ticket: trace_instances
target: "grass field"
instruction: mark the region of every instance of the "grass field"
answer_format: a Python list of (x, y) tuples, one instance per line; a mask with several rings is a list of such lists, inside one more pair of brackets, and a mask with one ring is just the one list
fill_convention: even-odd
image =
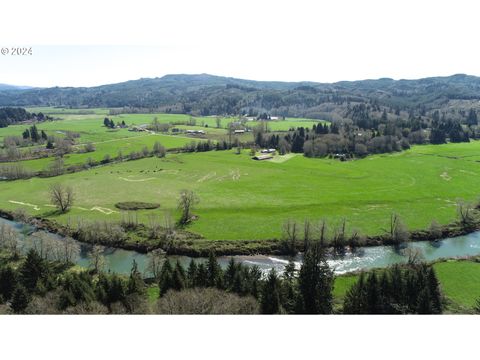
[[(28, 108), (32, 112), (40, 112), (52, 116), (55, 120), (41, 123), (37, 125), (38, 129), (44, 131), (49, 135), (61, 137), (68, 131), (79, 133), (81, 137), (76, 140), (76, 150), (82, 149), (84, 144), (92, 142), (97, 151), (88, 153), (75, 153), (67, 155), (64, 160), (66, 166), (84, 164), (89, 159), (100, 161), (108, 154), (111, 158), (116, 157), (119, 151), (126, 155), (133, 151), (141, 151), (146, 145), (150, 150), (157, 140), (168, 149), (181, 147), (190, 142), (204, 140), (219, 141), (228, 140), (227, 126), (229, 122), (238, 121), (236, 117), (221, 118), (221, 128), (216, 128), (216, 117), (193, 117), (182, 114), (124, 114), (113, 116), (108, 115), (108, 109), (70, 109), (41, 107), (42, 108)], [(202, 129), (207, 133), (203, 136), (192, 136), (185, 134), (162, 133), (154, 135), (141, 132), (133, 132), (126, 129), (108, 129), (102, 125), (105, 115), (116, 122), (124, 122), (128, 125), (150, 124), (155, 117), (161, 123), (169, 123), (176, 128), (183, 130), (192, 129)], [(320, 121), (307, 119), (294, 119), (288, 118), (285, 120), (269, 121), (268, 126), (271, 131), (286, 131), (292, 127), (304, 126), (311, 127)], [(43, 159), (22, 161), (22, 165), (27, 169), (34, 171), (39, 171), (44, 169), (55, 159), (51, 158), (41, 158)], [(13, 125), (0, 129), (0, 143), (6, 136), (21, 136), (22, 132), (32, 125)], [(253, 141), (252, 133), (232, 135), (232, 139), (237, 139), (242, 142)], [(248, 122), (248, 126), (256, 126), (260, 122)], [(195, 125), (185, 125), (193, 119), (195, 119)], [(27, 147), (20, 150), (25, 151)]]
[[(325, 218), (332, 225), (346, 217), (349, 229), (356, 228), (367, 234), (378, 234), (386, 227), (392, 212), (400, 214), (410, 229), (426, 228), (434, 218), (441, 223), (448, 223), (456, 217), (456, 202), (459, 197), (468, 200), (477, 199), (480, 191), (476, 186), (480, 172), (480, 166), (473, 155), (480, 152), (480, 142), (467, 143), (430, 146), (418, 146), (401, 153), (371, 156), (361, 160), (342, 162), (326, 159), (309, 159), (300, 155), (279, 157), (273, 161), (258, 162), (250, 159), (247, 150), (239, 156), (230, 151), (169, 155), (164, 159), (151, 158), (115, 164), (78, 173), (47, 179), (35, 178), (1, 184), (0, 208), (13, 209), (26, 202), (25, 209), (37, 215), (46, 215), (50, 213), (48, 189), (51, 184), (61, 182), (72, 186), (76, 193), (76, 207), (69, 213), (58, 218), (65, 222), (69, 217), (104, 218), (114, 219), (120, 217), (120, 213), (107, 211), (89, 210), (97, 207), (114, 210), (114, 204), (120, 201), (136, 201), (157, 202), (161, 204), (160, 210), (139, 212), (144, 220), (147, 214), (167, 211), (175, 213), (177, 197), (180, 189), (191, 189), (197, 193), (200, 200), (195, 212), (200, 218), (190, 226), (191, 230), (213, 240), (266, 239), (280, 238), (282, 225), (288, 218), (302, 221), (307, 218), (314, 220)], [(473, 156), (461, 157), (465, 153)]]
[[(480, 263), (475, 261), (453, 260), (438, 262), (433, 265), (441, 285), (442, 292), (447, 298), (447, 312), (461, 312), (470, 311), (475, 304), (476, 300), (480, 298)], [(347, 276), (340, 276), (335, 279), (334, 294), (335, 302), (337, 306), (343, 304), (343, 299), (347, 291), (357, 280), (358, 276), (352, 275)]]

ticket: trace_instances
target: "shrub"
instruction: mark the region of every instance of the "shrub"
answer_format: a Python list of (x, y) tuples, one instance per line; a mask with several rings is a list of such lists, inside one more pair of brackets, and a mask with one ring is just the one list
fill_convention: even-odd
[(131, 201), (129, 202), (120, 202), (115, 204), (115, 207), (122, 210), (136, 210), (151, 209), (155, 209), (160, 207), (160, 204), (156, 203), (139, 202), (135, 201)]

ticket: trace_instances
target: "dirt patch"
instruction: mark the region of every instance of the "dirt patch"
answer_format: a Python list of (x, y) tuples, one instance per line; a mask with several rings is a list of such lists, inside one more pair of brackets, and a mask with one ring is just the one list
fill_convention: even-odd
[(300, 154), (294, 153), (288, 153), (290, 154), (274, 156), (274, 158), (269, 162), (278, 163), (283, 163), (293, 158), (294, 157), (298, 156)]
[(211, 172), (209, 173), (197, 180), (197, 182), (202, 182), (210, 179), (216, 176), (216, 172)]
[(443, 179), (447, 181), (450, 181), (452, 179), (448, 174), (447, 172), (444, 172), (439, 176)]
[(236, 181), (240, 179), (241, 175), (239, 169), (234, 169), (236, 170), (231, 170), (230, 172), (230, 176), (231, 176), (233, 181)]
[(92, 211), (98, 211), (104, 214), (109, 215), (113, 213), (117, 213), (119, 212), (108, 208), (107, 208), (96, 206), (89, 209)]
[(15, 204), (16, 204), (32, 207), (34, 210), (39, 211), (40, 209), (40, 207), (36, 205), (28, 203), (16, 201), (10, 200), (8, 202)]
[(154, 178), (137, 179), (130, 179), (122, 177), (119, 177), (119, 179), (129, 182), (143, 182), (148, 181), (156, 179)]

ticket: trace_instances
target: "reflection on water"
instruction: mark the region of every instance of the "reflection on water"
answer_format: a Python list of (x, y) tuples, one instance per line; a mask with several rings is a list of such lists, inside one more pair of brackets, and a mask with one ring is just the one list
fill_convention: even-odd
[[(391, 246), (362, 247), (353, 252), (347, 252), (341, 256), (330, 256), (327, 261), (337, 274), (342, 274), (355, 271), (380, 267), (386, 267), (393, 264), (406, 262), (408, 258), (405, 254), (405, 249), (397, 249)], [(427, 241), (408, 244), (406, 248), (418, 251), (427, 262), (442, 258), (462, 257), (480, 255), (480, 231), (468, 235), (431, 242)], [(113, 272), (128, 274), (131, 268), (133, 260), (137, 262), (138, 268), (147, 275), (146, 270), (148, 262), (148, 255), (128, 250), (109, 248), (104, 248), (107, 269)], [(284, 266), (289, 262), (289, 257), (257, 255), (259, 256), (234, 256), (235, 260), (251, 266), (256, 265), (262, 270), (267, 271), (272, 268), (282, 273)], [(25, 248), (29, 248), (29, 235), (34, 229), (30, 226), (5, 220), (0, 218), (0, 223), (4, 222), (14, 227), (19, 233)], [(89, 267), (88, 254), (90, 247), (84, 244), (80, 244), (80, 253), (76, 261), (79, 266)], [(187, 266), (190, 261), (190, 257), (178, 256), (171, 256), (174, 261), (178, 260), (182, 264)], [(226, 267), (230, 257), (220, 257), (218, 261), (222, 267)], [(297, 268), (301, 265), (302, 255), (297, 255), (293, 259)], [(206, 261), (201, 258), (196, 261)]]

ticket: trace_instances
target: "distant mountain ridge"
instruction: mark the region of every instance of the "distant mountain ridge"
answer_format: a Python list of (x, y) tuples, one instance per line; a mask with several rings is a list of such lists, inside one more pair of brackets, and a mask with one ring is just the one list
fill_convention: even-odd
[(333, 83), (264, 81), (248, 80), (204, 74), (189, 75), (181, 74), (173, 74), (157, 78), (144, 78), (113, 84), (90, 87), (62, 87), (22, 89), (18, 87), (4, 86), (0, 85), (0, 106), (56, 106), (79, 107), (124, 107), (153, 108), (168, 112), (189, 113), (196, 113), (204, 115), (221, 114), (233, 114), (264, 111), (274, 114), (288, 116), (316, 116), (335, 106), (355, 102), (375, 102), (381, 105), (406, 110), (422, 107), (428, 109), (437, 109), (454, 100), (462, 100), (471, 101), (480, 99), (480, 77), (461, 74), (443, 77), (433, 77), (414, 80), (396, 80), (384, 78), (374, 80), (342, 81)]
[(26, 86), (21, 86), (6, 84), (0, 83), (0, 91), (5, 90), (24, 90), (31, 89), (34, 87)]

